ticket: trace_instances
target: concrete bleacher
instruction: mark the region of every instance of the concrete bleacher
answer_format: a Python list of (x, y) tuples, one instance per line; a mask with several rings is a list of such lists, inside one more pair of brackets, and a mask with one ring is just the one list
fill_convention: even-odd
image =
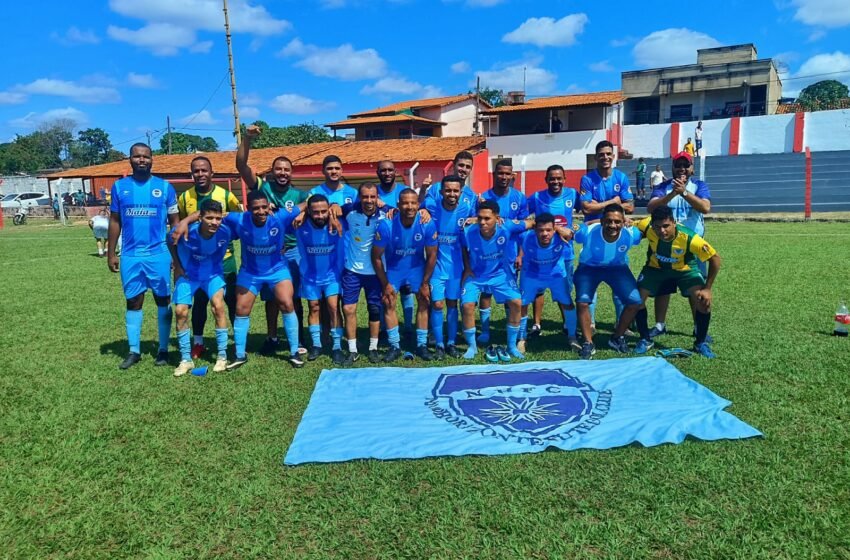
[[(705, 180), (711, 188), (713, 213), (803, 212), (805, 197), (805, 156), (798, 153), (705, 157)], [(850, 211), (850, 151), (812, 152), (812, 211), (819, 212)], [(645, 161), (647, 165), (647, 181), (656, 164), (660, 164), (668, 178), (672, 172), (670, 160), (649, 158)], [(634, 183), (634, 171), (638, 163), (637, 158), (618, 161), (618, 168), (629, 176), (630, 181)], [(699, 177), (699, 158), (696, 163), (695, 175)]]

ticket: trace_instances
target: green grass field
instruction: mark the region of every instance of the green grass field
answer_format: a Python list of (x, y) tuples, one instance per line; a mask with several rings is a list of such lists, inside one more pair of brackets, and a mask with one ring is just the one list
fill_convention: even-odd
[[(18, 227), (0, 230), (0, 300), (2, 304), (0, 387), (0, 558), (194, 558), (217, 557), (250, 558), (850, 558), (850, 340), (832, 337), (832, 315), (840, 297), (850, 298), (847, 268), (850, 237), (846, 224), (709, 224), (709, 237), (725, 261), (716, 286), (712, 330), (719, 359), (676, 362), (683, 372), (734, 403), (730, 411), (765, 433), (765, 438), (608, 450), (384, 462), (368, 461), (284, 468), (281, 463), (322, 367), (331, 367), (328, 358), (293, 371), (283, 360), (257, 357), (236, 373), (174, 379), (171, 368), (153, 367), (156, 321), (152, 298), (147, 300), (142, 364), (124, 373), (116, 368), (126, 351), (120, 281), (98, 257), (87, 226), (30, 225)], [(543, 342), (529, 351), (534, 359), (575, 359), (561, 350), (555, 306), (548, 306)], [(690, 346), (687, 304), (675, 298), (669, 322), (676, 333), (663, 340), (670, 346)], [(609, 297), (601, 297), (599, 346), (603, 346), (613, 312)], [(249, 350), (258, 348), (265, 327), (261, 309), (255, 310)], [(495, 333), (503, 337), (504, 319), (496, 314)], [(596, 360), (614, 357), (610, 351), (599, 351)], [(632, 261), (642, 261), (643, 248), (638, 248)]]

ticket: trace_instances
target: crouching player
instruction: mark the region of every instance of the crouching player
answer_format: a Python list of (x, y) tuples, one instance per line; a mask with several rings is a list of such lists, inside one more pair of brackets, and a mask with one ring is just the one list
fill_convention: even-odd
[[(574, 309), (572, 298), (572, 268), (573, 254), (571, 241), (573, 237), (573, 231), (564, 227), (555, 225), (555, 217), (549, 213), (543, 213), (536, 216), (534, 230), (523, 234), (520, 243), (520, 253), (523, 263), (520, 286), (522, 296), (523, 314), (527, 314), (528, 307), (549, 288), (553, 301), (558, 303), (563, 313)], [(575, 331), (566, 333), (569, 341), (575, 341)]]
[[(693, 350), (708, 359), (716, 357), (706, 340), (711, 316), (712, 287), (721, 265), (721, 259), (713, 247), (694, 232), (675, 222), (673, 209), (668, 206), (658, 206), (653, 210), (651, 217), (641, 220), (636, 226), (649, 243), (646, 263), (637, 279), (642, 301), (660, 294), (669, 293), (664, 287), (677, 288), (690, 299), (694, 313), (696, 339)], [(649, 336), (646, 307), (642, 305), (636, 316), (636, 322), (641, 338), (634, 350), (636, 354), (644, 354), (654, 345)], [(703, 277), (699, 269), (699, 262), (708, 262), (707, 278)]]
[(508, 305), (507, 348), (490, 346), (485, 355), (488, 361), (495, 362), (500, 360), (510, 362), (511, 358), (524, 359), (524, 355), (517, 348), (522, 301), (512, 268), (515, 253), (514, 248), (518, 235), (533, 226), (533, 220), (509, 220), (499, 224), (499, 206), (494, 200), (487, 200), (479, 203), (477, 213), (477, 223), (468, 227), (462, 236), (464, 269), (461, 281), (461, 295), (464, 336), (469, 346), (463, 357), (472, 360), (477, 354), (475, 315), (475, 306), (482, 292), (492, 294), (498, 303)]
[(188, 240), (181, 237), (175, 246), (171, 245), (174, 268), (175, 284), (173, 295), (174, 311), (176, 317), (177, 337), (181, 360), (173, 376), (181, 376), (191, 371), (194, 367), (191, 354), (191, 344), (189, 324), (189, 311), (196, 293), (200, 290), (209, 301), (215, 320), (215, 333), (218, 355), (213, 371), (222, 372), (226, 370), (227, 362), (226, 350), (228, 341), (227, 307), (224, 299), (226, 287), (223, 266), (224, 257), (232, 240), (232, 235), (228, 227), (222, 225), (222, 207), (219, 202), (209, 199), (200, 204), (200, 222), (189, 227)]

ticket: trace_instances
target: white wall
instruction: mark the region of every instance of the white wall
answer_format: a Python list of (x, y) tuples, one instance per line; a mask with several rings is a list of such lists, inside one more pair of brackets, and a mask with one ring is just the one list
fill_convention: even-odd
[[(40, 192), (46, 194), (48, 193), (48, 182), (46, 178), (39, 178), (31, 176), (2, 176), (0, 179), (0, 194), (4, 195), (8, 194), (26, 192)], [(90, 192), (89, 182), (78, 178), (71, 179), (65, 178), (62, 182), (60, 189), (62, 193), (67, 192), (75, 192), (82, 188), (87, 192)], [(59, 180), (53, 180), (54, 192)]]
[(739, 148), (739, 154), (789, 153), (793, 151), (793, 146), (795, 119), (795, 114), (778, 115), (747, 117), (741, 119), (741, 124)]
[(475, 116), (475, 101), (471, 99), (462, 102), (449, 105), (441, 108), (425, 109), (420, 112), (421, 116), (427, 118), (447, 123), (442, 129), (442, 133), (443, 137), (450, 137), (471, 136), (473, 132), (473, 127)]
[[(671, 156), (670, 152), (671, 124), (658, 124), (656, 125), (627, 125), (623, 127), (623, 147), (636, 157), (662, 158)], [(728, 155), (730, 128), (730, 119), (719, 119), (717, 120), (703, 121), (703, 151), (706, 156)], [(688, 137), (693, 138), (697, 121), (680, 123), (679, 144), (678, 150), (683, 147)]]
[(561, 133), (505, 136), (487, 138), (486, 145), (491, 159), (499, 157), (511, 157), (516, 163), (523, 156), (527, 156), (526, 165), (526, 170), (545, 170), (548, 166), (556, 163), (562, 165), (566, 169), (585, 169), (587, 165), (586, 155), (593, 153), (595, 146), (599, 141), (604, 140), (606, 135), (604, 129), (594, 131), (566, 132)]
[(808, 146), (813, 151), (825, 151), (850, 150), (850, 109), (835, 110), (807, 113), (805, 117), (805, 123), (804, 146)]

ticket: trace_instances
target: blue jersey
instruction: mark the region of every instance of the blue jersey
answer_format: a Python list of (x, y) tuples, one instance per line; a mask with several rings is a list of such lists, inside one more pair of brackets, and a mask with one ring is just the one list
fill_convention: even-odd
[(555, 224), (561, 226), (572, 228), (573, 218), (573, 214), (577, 207), (580, 209), (580, 197), (578, 191), (571, 188), (564, 187), (558, 196), (552, 196), (548, 190), (549, 189), (537, 192), (528, 197), (527, 204), (529, 214), (539, 215), (545, 213), (551, 213), (555, 218)]
[(112, 185), (110, 211), (120, 215), (121, 229), (122, 255), (140, 257), (159, 254), (168, 250), (166, 239), (168, 223), (168, 215), (178, 213), (176, 193), (172, 185), (158, 177), (152, 176), (144, 183), (137, 182), (131, 175), (117, 181)]
[[(613, 169), (612, 176), (606, 179), (601, 177), (596, 169), (582, 177), (580, 185), (580, 191), (581, 201), (594, 202), (600, 203), (610, 200), (618, 195), (622, 202), (630, 201), (634, 198), (630, 191), (629, 181), (627, 176), (617, 169)], [(585, 221), (589, 221), (601, 219), (601, 214), (589, 214), (585, 216)]]
[(461, 239), (466, 219), (475, 215), (474, 211), (468, 203), (461, 202), (452, 210), (445, 209), (442, 203), (435, 203), (433, 199), (426, 199), (425, 208), (431, 216), (433, 222), (436, 226), (438, 237), (438, 254), (435, 274), (440, 277), (444, 277), (460, 279), (463, 271), (463, 265)]
[(554, 235), (549, 245), (545, 247), (540, 245), (534, 230), (522, 234), (521, 245), (524, 254), (522, 275), (544, 280), (555, 278), (564, 278), (567, 274), (567, 266), (572, 267), (572, 249), (571, 244), (565, 241), (558, 235)]
[(392, 190), (389, 192), (384, 192), (380, 184), (377, 188), (379, 199), (384, 202), (386, 208), (398, 208), (398, 201), (400, 192), (407, 188), (406, 185), (402, 184), (394, 183)]
[(204, 238), (200, 232), (200, 224), (194, 223), (190, 227), (187, 241), (182, 237), (178, 240), (177, 249), (180, 262), (188, 279), (194, 281), (202, 281), (218, 275), (223, 275), (223, 261), (229, 245), (233, 238), (231, 231), (227, 226), (221, 225), (209, 239)]
[(292, 228), (291, 221), (287, 232), (294, 233), (301, 258), (299, 268), (302, 280), (320, 283), (327, 281), (338, 280), (341, 272), (342, 237), (340, 233), (331, 234), (327, 226), (318, 229), (308, 217), (298, 228)]
[[(703, 236), (705, 232), (704, 219), (703, 214), (695, 209), (681, 195), (673, 198), (667, 205), (673, 210), (674, 220), (678, 223), (693, 231), (698, 235)], [(686, 185), (686, 190), (697, 197), (710, 200), (710, 191), (708, 185), (701, 181), (691, 178)], [(673, 179), (662, 182), (651, 192), (651, 198), (664, 197), (672, 191), (673, 187)]]
[(300, 210), (296, 207), (292, 212), (281, 211), (275, 214), (270, 214), (265, 224), (259, 227), (253, 223), (251, 211), (230, 213), (225, 216), (223, 222), (231, 231), (235, 239), (241, 239), (241, 255), (242, 269), (253, 275), (260, 276), (286, 268), (287, 264), (282, 253), (286, 231), (291, 222)]
[(463, 245), (467, 251), (471, 269), (477, 280), (486, 281), (500, 274), (504, 273), (513, 276), (512, 267), (515, 253), (511, 251), (519, 234), (526, 230), (525, 222), (514, 220), (509, 220), (497, 226), (491, 239), (485, 239), (481, 236), (479, 224), (475, 224), (468, 227), (464, 232), (462, 239)]
[(371, 216), (366, 215), (359, 204), (350, 204), (342, 207), (343, 217), (342, 223), (344, 230), (344, 267), (348, 270), (365, 275), (371, 275), (375, 274), (371, 259), (371, 251), (376, 230), (380, 221), (386, 217), (386, 213), (383, 209), (379, 209)]
[(327, 197), (330, 204), (336, 204), (341, 207), (346, 204), (352, 203), (358, 198), (358, 192), (355, 188), (343, 183), (338, 190), (333, 190), (323, 183), (308, 191), (310, 195), (321, 194)]
[(375, 234), (374, 245), (385, 249), (384, 257), (387, 271), (407, 271), (425, 266), (425, 247), (432, 247), (437, 246), (437, 231), (433, 221), (422, 225), (419, 214), (416, 214), (412, 227), (404, 227), (401, 221), (401, 217), (397, 214), (392, 220), (386, 219), (380, 221)]
[(630, 248), (641, 243), (641, 231), (636, 227), (624, 227), (621, 231), (619, 238), (613, 242), (607, 242), (603, 236), (603, 227), (599, 222), (589, 225), (583, 224), (575, 234), (574, 241), (583, 245), (579, 260), (580, 265), (603, 267), (628, 266), (628, 253)]
[(509, 188), (507, 193), (502, 196), (497, 195), (492, 188), (488, 190), (481, 196), (485, 200), (493, 200), (499, 205), (500, 211), (500, 217), (505, 220), (521, 220), (526, 218), (529, 214), (527, 199), (519, 190)]
[[(467, 203), (475, 212), (477, 209), (477, 205), (478, 197), (469, 185), (464, 185), (461, 190), (461, 194), (459, 198), (459, 203)], [(425, 203), (430, 202), (434, 204), (440, 204), (442, 201), (441, 186), (441, 182), (431, 184), (426, 194)]]

